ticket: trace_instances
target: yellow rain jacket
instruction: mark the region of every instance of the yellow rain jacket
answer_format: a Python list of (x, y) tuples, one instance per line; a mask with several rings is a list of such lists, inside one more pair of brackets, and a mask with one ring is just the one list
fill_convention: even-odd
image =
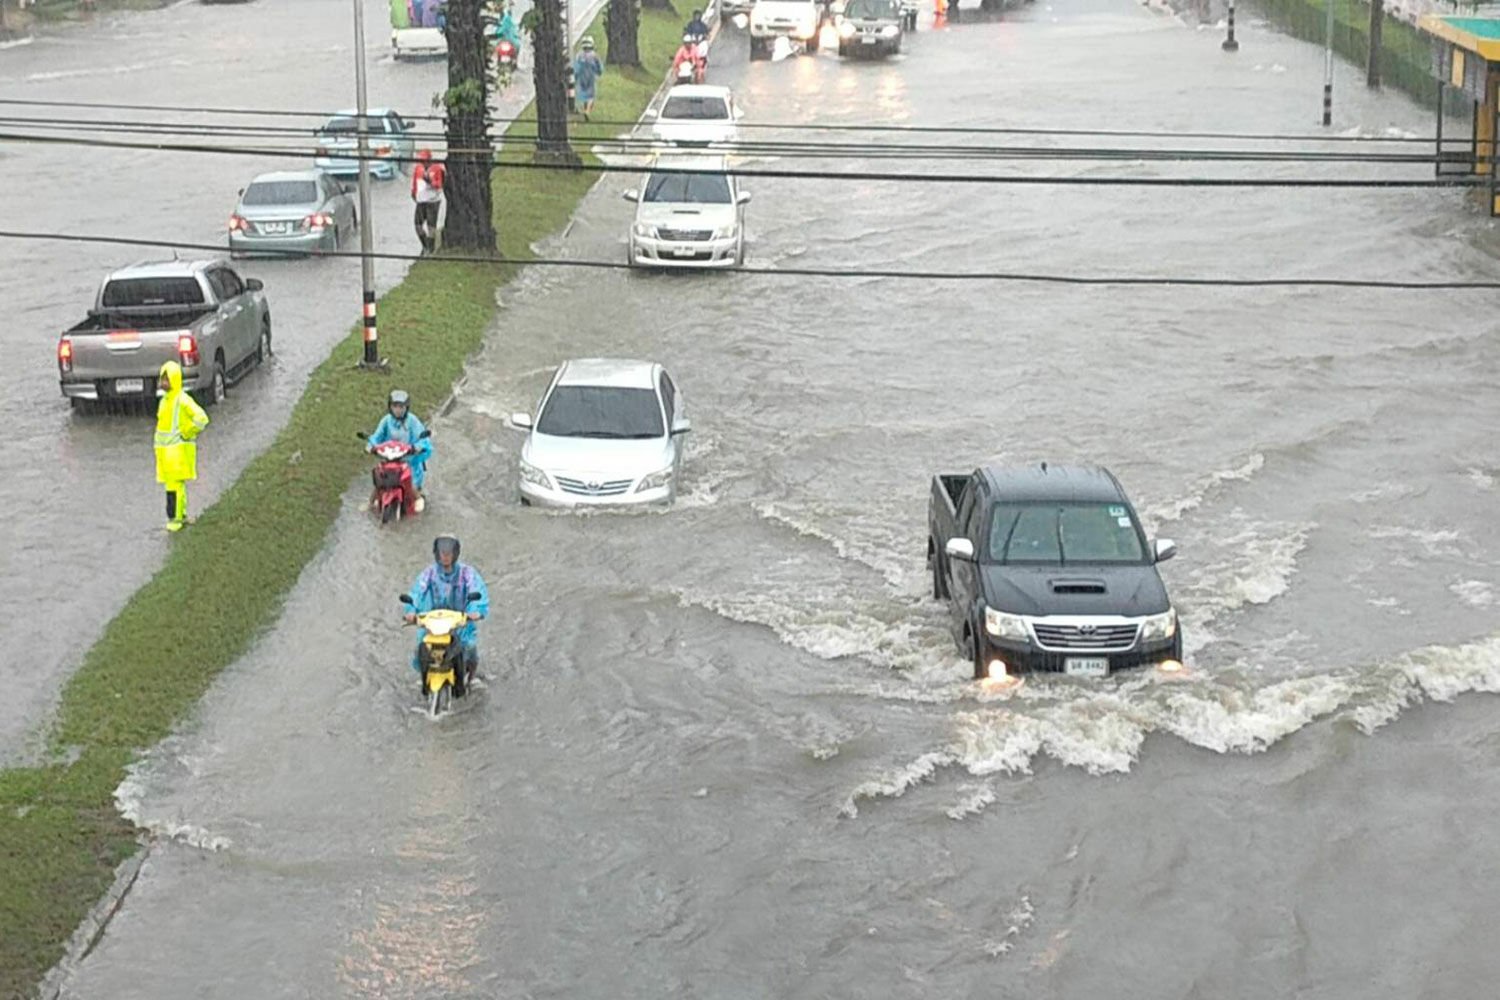
[(159, 376), (167, 379), (169, 388), (159, 403), (154, 440), (157, 480), (162, 483), (181, 482), (196, 479), (196, 447), (194, 440), (209, 423), (209, 417), (182, 387), (182, 369), (176, 361), (168, 361), (161, 367)]

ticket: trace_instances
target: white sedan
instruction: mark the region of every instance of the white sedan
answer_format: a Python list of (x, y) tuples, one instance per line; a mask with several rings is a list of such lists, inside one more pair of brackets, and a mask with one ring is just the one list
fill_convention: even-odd
[(653, 119), (652, 134), (657, 141), (672, 145), (703, 147), (732, 143), (738, 139), (738, 121), (745, 113), (737, 106), (729, 87), (685, 84), (674, 87), (669, 93), (660, 111), (647, 111), (646, 118)]
[(567, 361), (558, 369), (542, 399), (535, 422), (529, 413), (511, 414), (511, 425), (529, 432), (519, 462), (521, 503), (564, 507), (672, 503), (682, 458), (682, 436), (690, 430), (679, 391), (662, 365), (645, 361), (595, 358)]

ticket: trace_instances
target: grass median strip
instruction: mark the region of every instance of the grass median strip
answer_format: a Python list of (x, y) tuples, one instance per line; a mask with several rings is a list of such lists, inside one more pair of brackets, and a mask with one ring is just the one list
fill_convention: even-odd
[[(496, 293), (517, 268), (451, 261), (421, 261), (380, 301), (381, 350), (391, 358), (392, 378), (374, 377), (355, 369), (363, 349), (357, 328), (315, 372), (282, 432), (191, 529), (174, 538), (167, 561), (114, 618), (63, 691), (51, 745), (61, 763), (0, 771), (0, 998), (23, 998), (64, 952), (67, 940), (112, 881), (114, 869), (137, 849), (138, 831), (117, 813), (113, 796), (129, 765), (184, 720), (219, 673), (242, 655), (275, 620), (302, 571), (323, 546), (346, 492), (368, 463), (349, 432), (368, 427), (394, 384), (429, 402), (445, 397), (494, 317)], [(500, 170), (494, 172), (495, 211), (503, 255), (524, 260), (534, 242), (561, 229), (599, 175), (587, 169), (565, 172)], [(645, 70), (609, 69), (600, 84), (594, 117), (607, 121), (635, 120), (654, 94), (676, 49), (680, 24), (671, 12), (643, 11), (639, 38)], [(581, 123), (572, 131), (586, 164), (596, 163), (585, 146), (613, 135), (614, 128)], [(511, 127), (520, 136), (535, 134), (532, 108)], [(205, 442), (205, 461), (213, 461), (212, 435), (233, 432), (217, 424)], [(529, 156), (529, 144), (518, 140), (503, 157)], [(602, 19), (591, 32), (602, 43)]]

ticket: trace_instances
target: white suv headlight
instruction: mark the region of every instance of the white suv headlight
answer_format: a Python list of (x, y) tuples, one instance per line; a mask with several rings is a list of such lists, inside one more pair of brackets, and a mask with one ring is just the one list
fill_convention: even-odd
[(522, 459), (519, 463), (519, 474), (521, 480), (544, 489), (553, 489), (552, 484), (549, 478), (543, 470)]
[(647, 476), (642, 479), (636, 488), (635, 492), (643, 492), (658, 489), (669, 485), (673, 479), (675, 470), (671, 467), (662, 470)]
[(1023, 616), (1001, 612), (986, 606), (985, 611), (985, 628), (989, 634), (998, 638), (1004, 638), (1024, 641), (1030, 639)]
[(1171, 638), (1176, 634), (1177, 626), (1177, 614), (1174, 608), (1169, 608), (1167, 612), (1161, 614), (1149, 616), (1143, 620), (1139, 637), (1141, 642), (1152, 642)]

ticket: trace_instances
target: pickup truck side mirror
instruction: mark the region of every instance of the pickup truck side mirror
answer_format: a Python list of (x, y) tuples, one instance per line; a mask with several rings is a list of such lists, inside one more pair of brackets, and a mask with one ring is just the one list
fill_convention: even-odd
[(627, 201), (634, 203), (639, 201), (640, 196), (638, 191), (634, 189), (629, 189), (622, 193), (622, 198)]
[(657, 118), (659, 113), (654, 109), (648, 109), (642, 113), (643, 120), (653, 120)]
[(674, 421), (670, 432), (671, 436), (676, 436), (686, 434), (691, 431), (691, 422), (685, 418), (679, 418)]
[(745, 191), (739, 191), (736, 196), (736, 203), (742, 205), (748, 203), (752, 197), (751, 192)]
[(526, 413), (512, 413), (509, 420), (512, 427), (517, 429), (528, 430), (532, 429), (533, 423), (530, 415)]
[(972, 563), (975, 559), (975, 551), (972, 541), (967, 538), (952, 538), (945, 545), (945, 553), (949, 558)]
[(1159, 539), (1154, 542), (1154, 561), (1158, 563), (1166, 561), (1174, 557), (1177, 551), (1176, 545), (1174, 541), (1167, 539)]
[(245, 282), (245, 287), (248, 292), (260, 291), (264, 289), (264, 284), (260, 279), (252, 278), (248, 278)]
[(403, 593), (398, 598), (401, 603), (407, 605), (412, 605), (414, 602), (409, 594)]

